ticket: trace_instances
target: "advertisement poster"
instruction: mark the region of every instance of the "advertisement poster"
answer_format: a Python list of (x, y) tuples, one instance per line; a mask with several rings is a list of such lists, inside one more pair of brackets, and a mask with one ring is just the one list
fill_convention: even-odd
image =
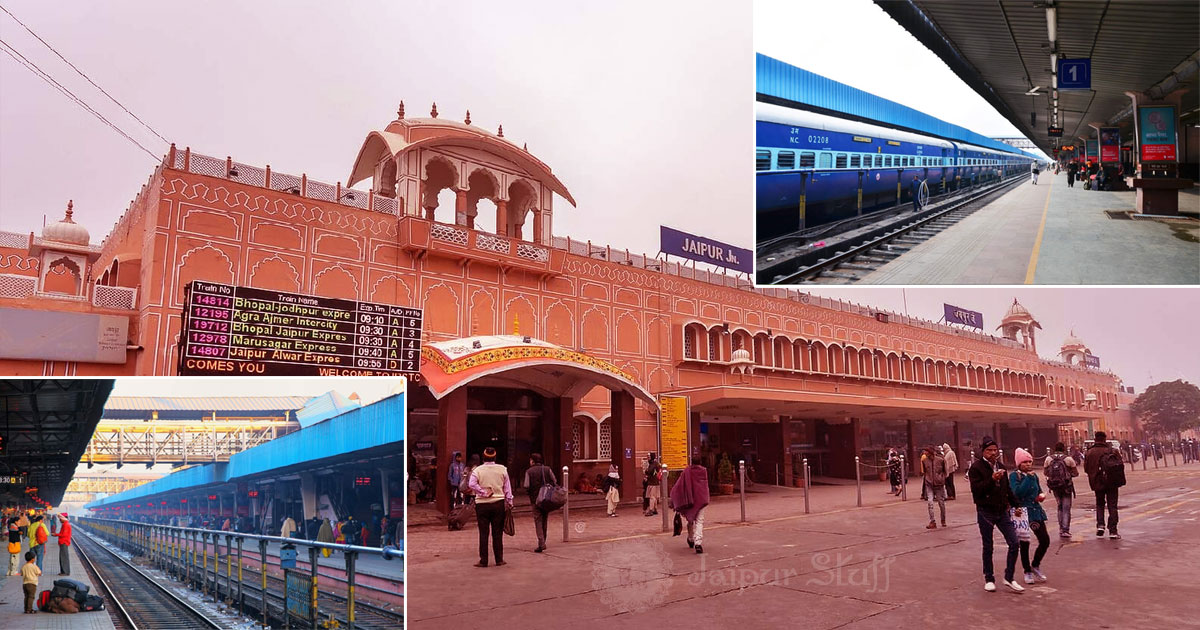
[(1177, 160), (1176, 151), (1175, 110), (1173, 106), (1140, 107), (1138, 113), (1141, 159), (1145, 162), (1154, 162), (1173, 161)]
[(1101, 162), (1107, 163), (1120, 161), (1120, 139), (1119, 128), (1113, 127), (1104, 127), (1100, 129), (1100, 156)]

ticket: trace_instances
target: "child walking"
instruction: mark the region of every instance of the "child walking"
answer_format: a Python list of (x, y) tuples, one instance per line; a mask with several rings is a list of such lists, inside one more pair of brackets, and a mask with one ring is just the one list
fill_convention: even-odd
[(1020, 556), (1025, 574), (1025, 583), (1045, 582), (1048, 578), (1040, 571), (1040, 564), (1049, 547), (1049, 538), (1046, 527), (1047, 516), (1040, 504), (1045, 498), (1038, 476), (1032, 470), (1032, 454), (1019, 447), (1014, 454), (1018, 469), (1010, 474), (1009, 478), (1012, 491), (1018, 502), (1017, 506), (1027, 511), (1030, 529), (1038, 542), (1031, 564), (1029, 554), (1031, 541), (1023, 540), (1019, 542)]

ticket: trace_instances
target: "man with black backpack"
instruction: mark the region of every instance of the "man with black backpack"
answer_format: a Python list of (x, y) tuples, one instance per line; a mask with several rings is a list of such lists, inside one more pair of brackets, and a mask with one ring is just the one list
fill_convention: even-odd
[(549, 512), (538, 505), (538, 496), (542, 487), (548, 485), (553, 486), (557, 484), (556, 478), (552, 469), (544, 465), (542, 455), (534, 452), (530, 457), (530, 468), (526, 471), (524, 483), (530, 500), (538, 545), (534, 552), (540, 553), (546, 549), (547, 523)]
[(1118, 489), (1125, 484), (1124, 463), (1118, 451), (1109, 445), (1105, 431), (1096, 431), (1095, 442), (1088, 450), (1085, 457), (1085, 471), (1089, 478), (1089, 484), (1096, 497), (1097, 537), (1103, 537), (1105, 530), (1104, 514), (1106, 503), (1108, 507), (1108, 530), (1110, 539), (1121, 539), (1117, 530), (1118, 522)]
[(1076, 461), (1066, 454), (1065, 444), (1058, 442), (1055, 446), (1055, 452), (1045, 459), (1043, 466), (1047, 484), (1056, 498), (1058, 510), (1058, 521), (1061, 538), (1070, 538), (1071, 508), (1075, 491), (1073, 480), (1079, 473)]

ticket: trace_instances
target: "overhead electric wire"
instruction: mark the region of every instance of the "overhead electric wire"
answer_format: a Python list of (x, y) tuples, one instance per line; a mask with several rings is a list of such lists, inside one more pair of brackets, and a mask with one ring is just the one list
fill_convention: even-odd
[(156, 161), (160, 158), (110, 121), (65, 87), (6, 42), (0, 38), (0, 49), (29, 70), (65, 95), (119, 134), (131, 142)]
[(0, 4), (0, 8), (34, 37), (49, 49), (65, 63), (134, 119), (145, 127), (166, 144), (170, 144), (170, 142), (149, 125), (122, 104), (95, 82), (87, 75), (67, 59), (52, 46), (32, 30), (5, 7)]

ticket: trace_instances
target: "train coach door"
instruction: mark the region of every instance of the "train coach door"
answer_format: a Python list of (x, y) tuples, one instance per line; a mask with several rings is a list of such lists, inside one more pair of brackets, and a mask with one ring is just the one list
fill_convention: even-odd
[(948, 169), (946, 168), (947, 162), (946, 156), (947, 152), (946, 148), (941, 148), (941, 155), (939, 164), (941, 165), (941, 174), (939, 192), (944, 194), (946, 191), (946, 182), (948, 174)]
[(857, 203), (856, 216), (861, 216), (862, 212), (862, 202), (864, 178), (865, 171), (859, 169), (858, 174)]

